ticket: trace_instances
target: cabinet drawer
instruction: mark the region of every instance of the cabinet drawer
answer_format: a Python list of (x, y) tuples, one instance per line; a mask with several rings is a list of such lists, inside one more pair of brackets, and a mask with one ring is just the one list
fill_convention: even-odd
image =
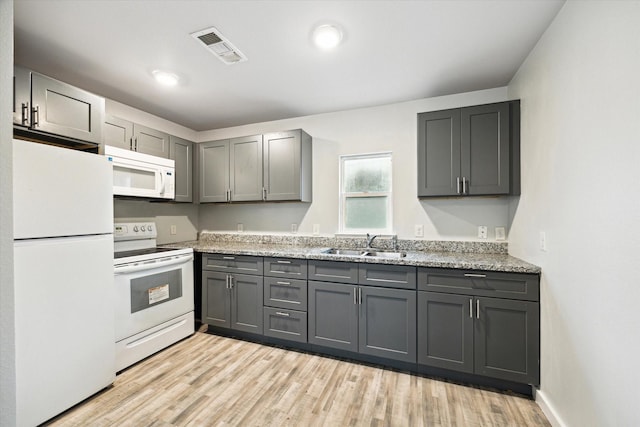
[(539, 301), (539, 276), (534, 274), (511, 273), (432, 268), (418, 268), (418, 290), (470, 295), (535, 301)]
[(264, 305), (267, 306), (304, 311), (307, 310), (307, 280), (283, 279), (279, 278), (265, 277), (264, 280), (265, 285), (264, 298)]
[(294, 341), (307, 343), (307, 313), (301, 311), (264, 307), (264, 327), (263, 334), (267, 336)]
[(410, 289), (416, 289), (416, 267), (393, 265), (369, 264), (360, 264), (359, 269), (359, 284), (366, 285), (373, 285), (383, 287)]
[(309, 267), (308, 278), (312, 280), (343, 283), (356, 284), (358, 283), (358, 264), (354, 263), (334, 261), (309, 261)]
[(209, 270), (238, 273), (259, 275), (263, 274), (263, 257), (214, 254), (203, 254), (202, 265), (202, 269)]
[(307, 260), (300, 259), (278, 258), (267, 258), (264, 259), (264, 275), (267, 276), (292, 278), (293, 279), (307, 279)]

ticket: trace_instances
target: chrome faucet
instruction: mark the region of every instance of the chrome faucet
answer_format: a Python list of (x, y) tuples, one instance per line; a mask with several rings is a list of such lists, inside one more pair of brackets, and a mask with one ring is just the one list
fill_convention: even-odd
[(367, 243), (367, 249), (371, 249), (373, 247), (371, 246), (375, 238), (379, 236), (375, 235), (371, 236), (368, 232), (366, 235)]

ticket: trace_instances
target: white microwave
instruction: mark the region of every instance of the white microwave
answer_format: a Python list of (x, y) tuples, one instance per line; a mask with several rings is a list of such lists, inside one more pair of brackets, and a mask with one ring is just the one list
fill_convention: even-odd
[(104, 151), (105, 155), (113, 166), (113, 195), (122, 196), (163, 199), (175, 199), (175, 161), (111, 146), (105, 144)]

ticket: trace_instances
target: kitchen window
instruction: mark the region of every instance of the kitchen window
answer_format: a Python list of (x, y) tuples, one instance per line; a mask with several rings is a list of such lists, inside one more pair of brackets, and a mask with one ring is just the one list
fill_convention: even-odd
[(340, 232), (359, 234), (365, 233), (382, 234), (392, 234), (392, 157), (390, 152), (358, 155), (346, 155), (340, 157)]

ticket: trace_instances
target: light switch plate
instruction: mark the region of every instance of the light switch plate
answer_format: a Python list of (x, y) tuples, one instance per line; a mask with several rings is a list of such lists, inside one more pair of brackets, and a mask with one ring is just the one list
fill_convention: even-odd
[(291, 226), (291, 232), (295, 234), (296, 232), (297, 234), (298, 227), (299, 226), (295, 223), (292, 223)]
[(239, 232), (243, 232), (244, 228), (243, 223), (238, 223), (237, 226), (237, 231)]
[(170, 235), (176, 235), (177, 233), (177, 229), (176, 225), (171, 225), (170, 228)]
[(546, 252), (547, 250), (547, 243), (546, 232), (542, 231), (539, 234), (539, 246), (541, 251)]

